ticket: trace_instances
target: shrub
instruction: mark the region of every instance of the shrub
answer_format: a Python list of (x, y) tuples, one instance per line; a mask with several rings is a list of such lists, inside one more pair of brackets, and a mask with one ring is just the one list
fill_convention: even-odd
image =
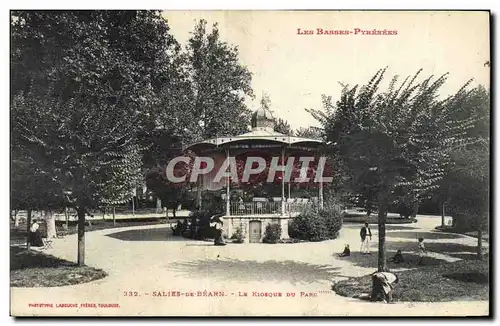
[(189, 220), (190, 224), (187, 229), (182, 232), (182, 236), (193, 239), (203, 240), (209, 238), (215, 238), (215, 231), (213, 227), (210, 227), (210, 218), (212, 217), (212, 213), (208, 211), (203, 211), (199, 210), (201, 211), (196, 211), (191, 214), (188, 220)]
[(340, 205), (333, 201), (329, 201), (325, 203), (325, 204), (323, 209), (319, 210), (319, 214), (322, 218), (326, 226), (326, 231), (327, 231), (326, 235), (327, 239), (334, 239), (338, 237), (343, 224), (342, 211)]
[(225, 210), (225, 206), (220, 196), (219, 196), (214, 193), (210, 193), (204, 196), (204, 201), (203, 210), (207, 211), (208, 212), (212, 215), (218, 214), (219, 213), (223, 213)]
[(262, 241), (265, 243), (277, 243), (278, 241), (281, 237), (282, 230), (281, 225), (277, 224), (268, 224), (265, 229), (265, 231), (264, 236)]
[(244, 237), (243, 232), (241, 227), (237, 227), (235, 231), (231, 237), (234, 243), (243, 243), (244, 241)]
[(340, 206), (333, 202), (325, 203), (323, 210), (315, 206), (309, 206), (303, 210), (300, 214), (292, 218), (289, 225), (289, 234), (291, 238), (310, 241), (320, 241), (337, 238), (342, 227), (342, 216)]

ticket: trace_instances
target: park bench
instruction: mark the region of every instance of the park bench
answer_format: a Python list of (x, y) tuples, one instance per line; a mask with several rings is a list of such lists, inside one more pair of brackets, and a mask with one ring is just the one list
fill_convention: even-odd
[(49, 239), (46, 238), (42, 238), (42, 239), (44, 246), (40, 249), (44, 250), (49, 249), (53, 249), (52, 245), (53, 241)]
[(42, 236), (43, 248), (42, 246), (41, 250), (53, 249), (52, 243), (53, 245), (53, 240), (48, 238), (47, 237), (47, 226), (46, 221), (39, 221), (39, 226), (40, 224), (39, 231)]

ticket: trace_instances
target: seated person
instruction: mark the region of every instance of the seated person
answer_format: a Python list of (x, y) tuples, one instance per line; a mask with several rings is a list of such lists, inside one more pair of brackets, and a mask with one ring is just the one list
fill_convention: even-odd
[(339, 257), (343, 257), (350, 256), (350, 248), (348, 244), (346, 244), (344, 250), (340, 255), (339, 253)]
[(171, 227), (174, 236), (178, 236), (181, 235), (182, 227), (182, 223), (179, 221), (178, 221), (175, 227)]
[(404, 258), (403, 257), (402, 252), (401, 250), (397, 250), (396, 254), (389, 260), (397, 264), (399, 264), (404, 262)]
[(41, 227), (40, 226), (37, 220), (35, 219), (30, 227), (30, 231), (29, 238), (30, 246), (37, 247), (42, 247), (44, 246), (41, 233), (39, 229)]
[(419, 256), (419, 259), (417, 265), (422, 265), (424, 264), (424, 260), (427, 255), (427, 251), (424, 244), (424, 238), (420, 237), (419, 239), (418, 237), (418, 247), (417, 251)]

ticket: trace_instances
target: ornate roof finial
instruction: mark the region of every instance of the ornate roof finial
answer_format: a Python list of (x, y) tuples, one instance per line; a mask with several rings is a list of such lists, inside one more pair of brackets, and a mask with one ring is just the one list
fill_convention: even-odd
[(270, 109), (270, 104), (271, 102), (268, 95), (264, 91), (262, 97), (260, 101), (260, 108), (253, 113), (251, 121), (253, 131), (257, 129), (263, 130), (274, 131), (275, 121), (271, 110)]

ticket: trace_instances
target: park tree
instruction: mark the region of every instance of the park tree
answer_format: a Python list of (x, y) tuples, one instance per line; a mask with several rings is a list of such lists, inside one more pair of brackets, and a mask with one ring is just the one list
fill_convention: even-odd
[[(27, 149), (31, 158), (36, 158), (35, 172), (48, 180), (43, 180), (40, 186), (46, 186), (54, 190), (53, 198), (46, 196), (42, 197), (38, 194), (33, 194), (34, 199), (41, 200), (63, 197), (65, 201), (59, 207), (69, 206), (76, 210), (78, 218), (78, 264), (84, 265), (85, 240), (84, 236), (86, 216), (93, 210), (118, 199), (118, 196), (125, 196), (119, 190), (123, 189), (123, 193), (129, 193), (136, 184), (137, 175), (141, 165), (141, 151), (135, 140), (134, 120), (120, 118), (122, 112), (113, 105), (93, 104), (72, 100), (63, 104), (29, 95), (25, 96), (17, 96), (11, 107), (17, 113), (12, 115), (15, 134)], [(30, 128), (37, 121), (36, 128)]]
[(295, 136), (299, 137), (317, 139), (322, 139), (323, 137), (322, 131), (321, 128), (311, 126), (306, 128), (302, 127), (301, 127), (294, 132)]
[(439, 193), (446, 201), (448, 205), (448, 211), (454, 215), (461, 223), (466, 222), (467, 225), (456, 225), (460, 228), (474, 228), (478, 234), (478, 256), (482, 257), (482, 240), (483, 231), (487, 229), (489, 216), (490, 144), (489, 128), (490, 124), (490, 97), (489, 92), (484, 86), (478, 86), (472, 90), (463, 105), (451, 113), (456, 119), (460, 119), (473, 121), (473, 127), (468, 129), (465, 134), (468, 139), (468, 143), (455, 149), (450, 153), (451, 161), (445, 171), (445, 175), (442, 181), (443, 190)]
[(449, 195), (449, 209), (451, 213), (463, 223), (465, 218), (467, 225), (460, 225), (459, 227), (465, 230), (471, 228), (476, 230), (478, 239), (477, 252), (478, 257), (482, 259), (483, 251), (482, 253), (483, 231), (488, 227), (489, 207), (489, 163), (490, 159), (489, 154), (489, 142), (484, 140), (472, 146), (456, 151), (452, 153), (453, 165), (447, 178), (452, 186)]
[[(143, 131), (142, 127), (159, 103), (155, 95), (161, 90), (161, 81), (167, 72), (157, 67), (170, 66), (169, 55), (178, 45), (170, 34), (168, 26), (158, 11), (13, 11), (11, 18), (12, 41), (11, 70), (12, 74), (11, 103), (13, 138), (26, 149), (25, 155), (36, 164), (37, 171), (51, 179), (57, 186), (57, 194), (65, 194), (68, 205), (78, 210), (78, 264), (84, 265), (84, 247), (85, 217), (91, 209), (99, 208), (120, 195), (115, 192), (131, 191), (135, 184), (136, 176), (141, 167), (144, 149), (139, 136)], [(121, 189), (117, 189), (116, 183), (120, 183)]]
[[(190, 182), (190, 177), (192, 172), (195, 155), (192, 151), (183, 151), (177, 147), (175, 147), (166, 152), (170, 154), (170, 156), (158, 162), (157, 166), (149, 169), (146, 174), (146, 182), (147, 188), (151, 190), (154, 195), (161, 200), (162, 203), (167, 210), (167, 218), (168, 216), (168, 209), (172, 209), (173, 213), (173, 218), (176, 218), (176, 211), (179, 206), (187, 196), (187, 187)], [(169, 161), (177, 156), (181, 156), (187, 159), (188, 163), (183, 162), (179, 162), (173, 166), (169, 166)], [(175, 177), (180, 178), (185, 177), (184, 182), (174, 182), (168, 179), (169, 168), (173, 169), (169, 172)]]
[(450, 159), (450, 149), (464, 144), (463, 132), (472, 126), (469, 120), (452, 120), (450, 113), (465, 102), (469, 95), (466, 85), (455, 94), (445, 99), (438, 99), (438, 91), (446, 80), (446, 74), (438, 78), (429, 77), (417, 82), (420, 72), (398, 85), (398, 76), (392, 79), (386, 92), (378, 90), (386, 72), (385, 68), (377, 72), (367, 84), (361, 87), (344, 85), (340, 98), (334, 105), (330, 97), (323, 96), (324, 111), (310, 110), (322, 125), (329, 147), (330, 154), (338, 157), (341, 163), (339, 167), (349, 176), (349, 182), (345, 185), (354, 193), (369, 192), (376, 195), (376, 201), (378, 212), (378, 270), (386, 270), (385, 225), (389, 204), (401, 201), (400, 193), (418, 199), (430, 193), (438, 187), (438, 181), (442, 178), (444, 166)]
[(274, 131), (278, 132), (285, 135), (291, 136), (293, 135), (293, 131), (288, 122), (285, 120), (281, 118), (276, 118), (275, 121)]
[[(103, 214), (105, 214), (105, 208), (111, 206), (111, 209), (113, 225), (116, 225), (116, 206), (130, 202), (133, 198), (134, 194), (132, 190), (139, 186), (143, 178), (140, 168), (140, 165), (136, 162), (133, 164), (128, 164), (128, 162), (120, 167), (123, 169), (116, 171), (109, 171), (114, 174), (112, 179), (104, 184), (100, 194), (102, 196), (101, 205), (99, 205), (103, 210)], [(136, 152), (134, 156), (132, 153), (132, 158), (136, 160), (139, 153)]]
[(244, 103), (246, 99), (253, 97), (253, 92), (251, 86), (251, 75), (247, 68), (239, 62), (238, 48), (221, 40), (217, 23), (213, 25), (211, 31), (207, 31), (206, 20), (200, 20), (196, 25), (188, 42), (186, 52), (191, 85), (192, 87), (194, 116), (198, 117), (193, 121), (198, 124), (197, 138), (204, 139), (220, 136), (240, 134), (247, 131), (250, 124), (250, 118), (251, 112)]
[[(26, 222), (28, 234), (32, 219), (32, 211), (45, 211), (47, 238), (56, 238), (57, 236), (54, 211), (58, 209), (64, 204), (65, 200), (64, 195), (58, 191), (58, 186), (49, 176), (43, 173), (43, 170), (38, 169), (36, 162), (25, 153), (25, 149), (18, 143), (11, 143), (11, 192), (10, 196), (11, 204), (11, 209), (16, 211), (23, 210), (27, 210), (27, 220)], [(15, 218), (16, 226), (19, 219)], [(27, 245), (29, 250), (29, 241)]]
[(156, 197), (160, 199), (162, 204), (167, 210), (167, 217), (168, 215), (168, 209), (172, 209), (173, 213), (173, 218), (176, 219), (176, 211), (182, 201), (186, 197), (187, 193), (186, 187), (186, 183), (179, 184), (170, 182), (169, 181), (166, 176), (165, 166), (159, 166), (148, 170), (146, 177), (146, 183), (147, 187), (151, 190)]
[[(459, 211), (453, 202), (452, 194), (457, 194), (456, 190), (461, 187), (460, 177), (457, 176), (457, 165), (461, 166), (468, 165), (476, 171), (480, 171), (473, 167), (480, 162), (474, 160), (479, 157), (475, 154), (478, 150), (481, 154), (483, 150), (486, 157), (479, 155), (487, 168), (488, 164), (489, 150), (487, 147), (489, 146), (490, 110), (490, 99), (489, 92), (484, 86), (480, 85), (470, 91), (467, 101), (450, 113), (453, 119), (458, 120), (468, 120), (472, 122), (473, 126), (467, 129), (465, 135), (470, 140), (465, 146), (454, 148), (451, 154), (451, 160), (445, 168), (444, 178), (440, 181), (440, 188), (435, 194), (433, 200), (440, 203), (442, 218), (442, 226), (444, 226), (444, 216), (446, 211), (458, 215)], [(466, 158), (470, 158), (470, 162), (465, 162)], [(476, 218), (471, 215), (468, 215), (473, 219)]]

